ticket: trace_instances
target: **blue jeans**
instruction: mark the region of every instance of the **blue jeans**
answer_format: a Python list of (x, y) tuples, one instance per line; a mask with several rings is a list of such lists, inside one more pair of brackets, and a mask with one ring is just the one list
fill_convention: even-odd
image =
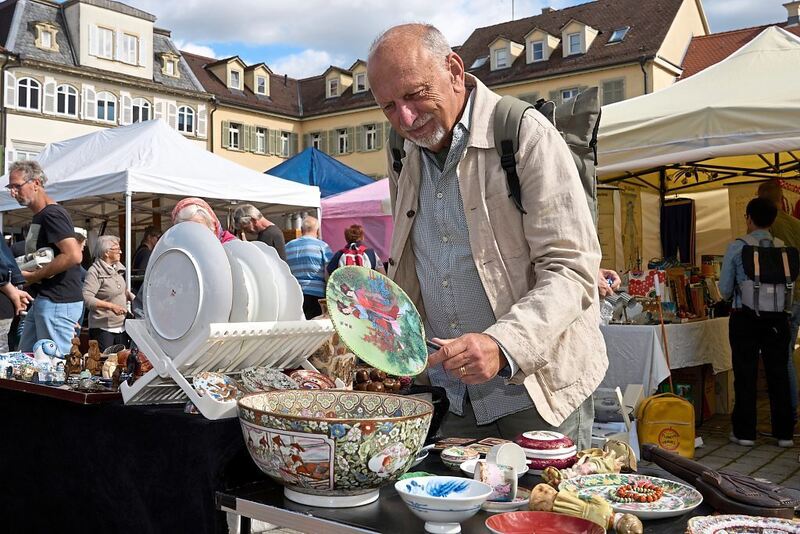
[(76, 334), (76, 324), (81, 320), (83, 311), (83, 302), (59, 303), (54, 302), (44, 297), (36, 297), (30, 306), (24, 321), (23, 331), (20, 343), (19, 350), (23, 352), (31, 352), (36, 341), (40, 339), (48, 339), (53, 340), (64, 355), (69, 354), (72, 339)]
[(800, 302), (794, 302), (792, 306), (792, 315), (790, 319), (790, 335), (788, 369), (790, 392), (790, 399), (793, 417), (793, 421), (797, 422), (798, 396), (798, 385), (793, 356), (798, 333), (800, 329)]

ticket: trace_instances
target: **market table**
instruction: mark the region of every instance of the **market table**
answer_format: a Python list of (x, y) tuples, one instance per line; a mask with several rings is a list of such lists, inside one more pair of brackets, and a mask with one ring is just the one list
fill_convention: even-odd
[[(664, 352), (660, 325), (613, 325), (601, 325), (609, 360), (609, 368), (600, 387), (613, 388), (619, 386), (623, 391), (628, 384), (643, 384), (646, 396), (652, 394), (661, 382), (669, 376), (669, 370)], [(667, 335), (670, 364), (672, 369), (711, 364), (715, 374), (732, 369), (731, 352), (728, 337), (728, 317), (690, 322), (664, 325)]]
[[(382, 488), (379, 499), (372, 504), (350, 508), (321, 508), (302, 505), (286, 499), (281, 485), (265, 477), (263, 481), (246, 485), (233, 490), (217, 492), (216, 500), (218, 509), (236, 513), (246, 517), (305, 532), (322, 532), (329, 534), (362, 533), (404, 534), (424, 532), (424, 522), (411, 512), (391, 485)], [(702, 504), (691, 513), (676, 517), (645, 522), (645, 533), (650, 534), (673, 534), (685, 531), (688, 518), (697, 515), (707, 515), (713, 512), (710, 506)], [(484, 534), (490, 531), (485, 526), (485, 521), (491, 514), (482, 511), (460, 525), (464, 534)], [(441, 463), (438, 454), (431, 454), (424, 462), (412, 470), (447, 475), (455, 475)], [(678, 480), (656, 465), (638, 469), (643, 474)], [(538, 476), (526, 475), (520, 481), (521, 486), (531, 488), (541, 481)], [(248, 523), (243, 521), (243, 534), (248, 534), (245, 528)]]
[(1, 467), (0, 500), (2, 512), (0, 523), (3, 532), (133, 532), (138, 533), (189, 532), (193, 534), (228, 532), (225, 514), (215, 510), (215, 491), (233, 487), (263, 478), (246, 451), (238, 419), (211, 421), (197, 415), (183, 414), (183, 405), (125, 406), (120, 402), (86, 405), (11, 389), (0, 383), (0, 403), (3, 407), (3, 438), (0, 442)]

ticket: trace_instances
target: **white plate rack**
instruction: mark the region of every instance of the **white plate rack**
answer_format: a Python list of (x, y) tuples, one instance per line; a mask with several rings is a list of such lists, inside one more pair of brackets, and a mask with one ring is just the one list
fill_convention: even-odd
[(177, 355), (167, 355), (149, 333), (144, 320), (127, 320), (126, 331), (142, 352), (148, 357), (154, 367), (132, 385), (122, 384), (120, 388), (125, 404), (153, 404), (184, 403), (189, 399), (205, 417), (212, 420), (237, 416), (236, 401), (221, 402), (207, 396), (200, 396), (191, 384), (191, 377), (206, 370), (234, 375), (246, 368), (255, 366), (279, 369), (298, 367), (316, 371), (306, 358), (334, 333), (334, 328), (330, 320), (314, 320), (263, 322), (215, 323), (207, 325), (203, 336), (199, 336)]

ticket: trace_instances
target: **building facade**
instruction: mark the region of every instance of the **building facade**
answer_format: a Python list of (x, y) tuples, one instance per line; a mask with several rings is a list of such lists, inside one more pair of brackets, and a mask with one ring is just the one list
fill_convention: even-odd
[(5, 166), (16, 160), (33, 158), (48, 144), (120, 125), (161, 118), (188, 138), (206, 147), (208, 134), (208, 111), (212, 98), (202, 87), (171, 40), (169, 31), (155, 27), (155, 16), (112, 0), (70, 0), (61, 4), (45, 0), (8, 0), (0, 5), (0, 38), (4, 38), (4, 49), (0, 56), (2, 75), (2, 122), (0, 132)]

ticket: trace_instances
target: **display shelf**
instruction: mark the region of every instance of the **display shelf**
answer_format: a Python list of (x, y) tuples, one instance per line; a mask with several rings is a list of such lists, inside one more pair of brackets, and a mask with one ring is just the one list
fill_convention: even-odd
[(34, 383), (11, 379), (6, 379), (0, 378), (0, 388), (10, 390), (19, 391), (49, 397), (74, 403), (87, 405), (105, 403), (117, 401), (122, 398), (119, 392), (102, 392), (92, 393), (72, 390), (65, 387)]

